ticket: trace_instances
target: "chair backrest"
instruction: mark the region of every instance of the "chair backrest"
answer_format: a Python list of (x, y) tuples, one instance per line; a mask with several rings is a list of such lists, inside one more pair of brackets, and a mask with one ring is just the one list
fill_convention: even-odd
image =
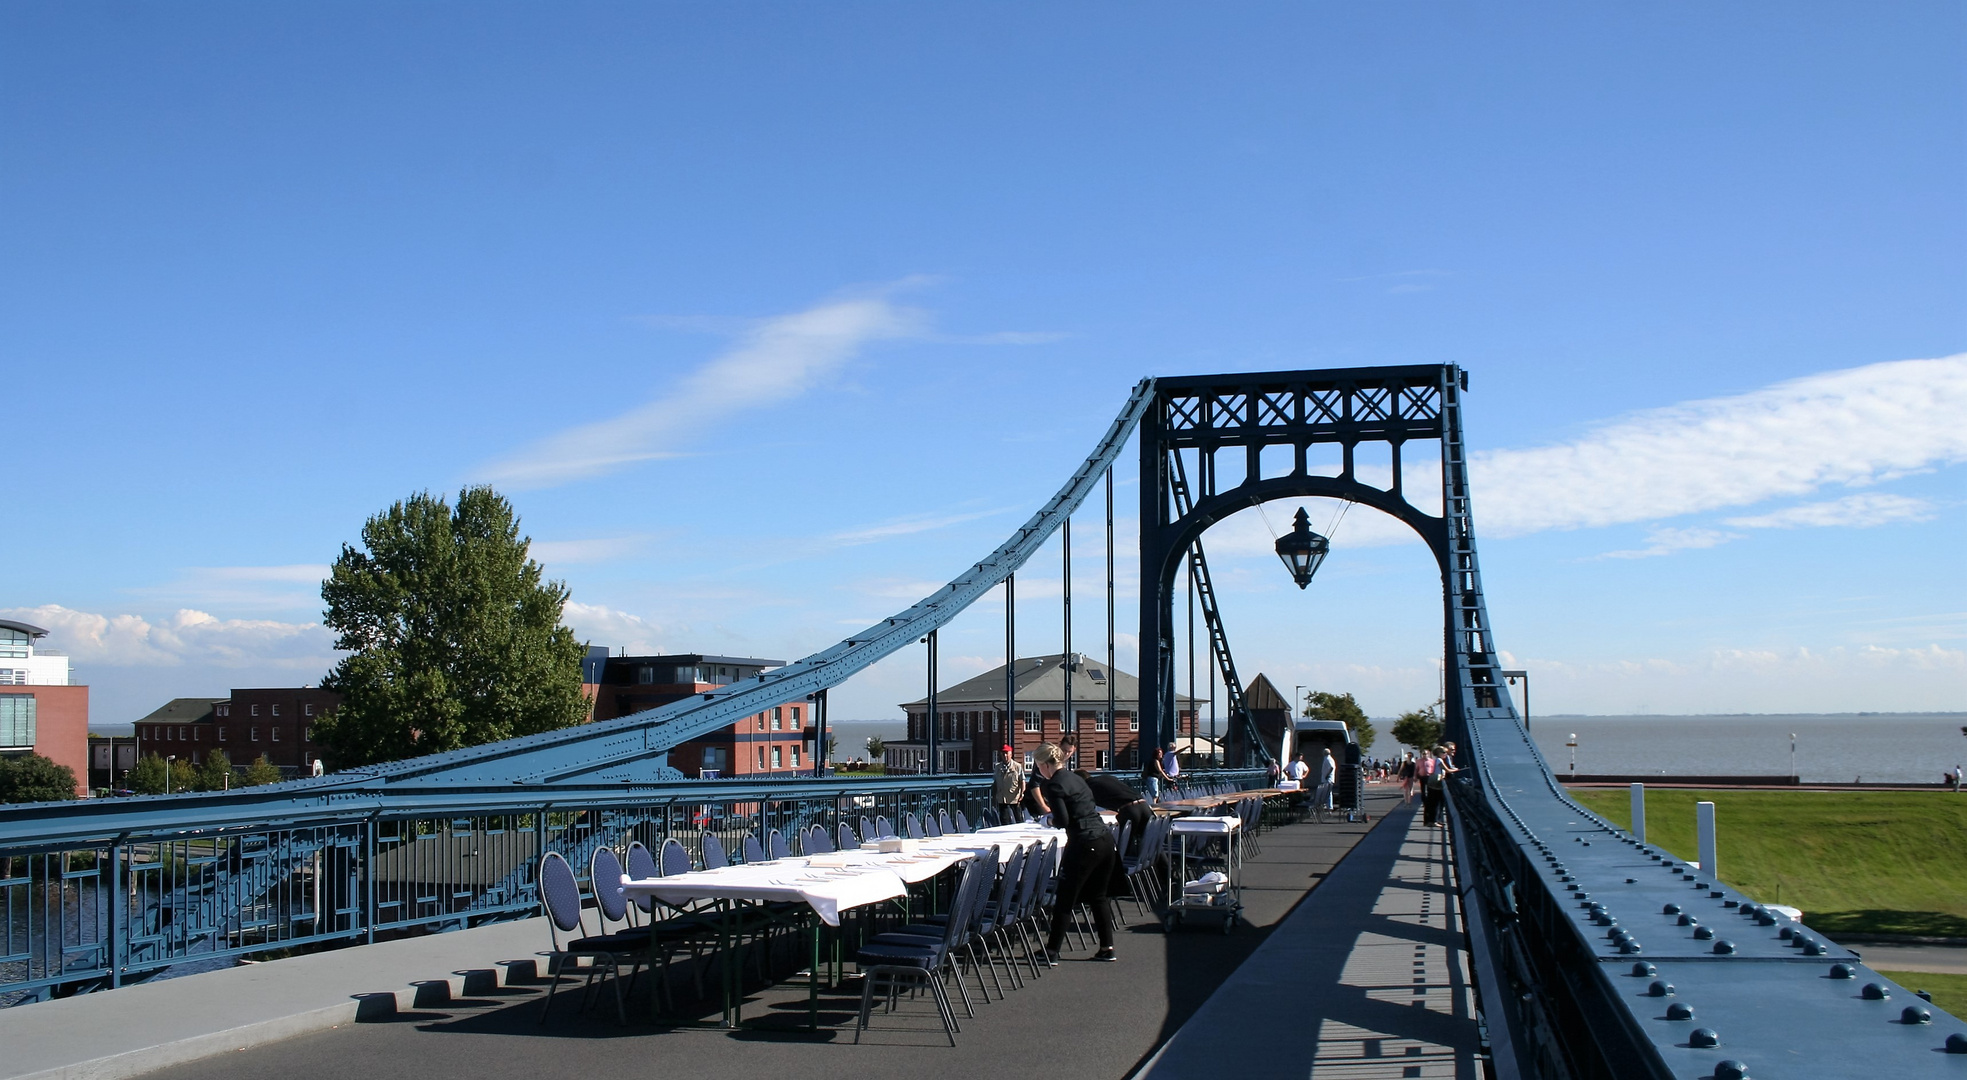
[(612, 849), (605, 846), (597, 846), (590, 859), (590, 881), (600, 915), (602, 932), (607, 933), (609, 922), (625, 922), (628, 918), (628, 903), (622, 883), (624, 876), (621, 862)]
[(790, 847), (785, 837), (779, 829), (771, 829), (767, 835), (766, 844), (769, 859), (781, 859), (789, 857), (791, 853)]
[(907, 837), (921, 839), (924, 835), (923, 828), (920, 820), (915, 813), (911, 812), (905, 815), (904, 822), (905, 833)]
[[(662, 876), (654, 856), (646, 846), (639, 841), (632, 841), (627, 849), (624, 862), (627, 876), (633, 879), (648, 879)], [(630, 897), (631, 902), (646, 915), (653, 913), (655, 900), (645, 892)]]
[(890, 819), (884, 815), (878, 815), (875, 820), (876, 838), (883, 838), (891, 837), (896, 835), (893, 829)]
[(969, 934), (973, 935), (981, 931), (986, 913), (987, 903), (996, 889), (1000, 880), (998, 872), (1001, 865), (999, 854), (995, 847), (989, 847), (977, 853), (970, 861), (976, 864), (982, 864), (982, 877), (978, 884), (969, 909), (966, 913), (969, 926)]
[(873, 820), (868, 816), (862, 815), (859, 820), (858, 834), (863, 842), (876, 839), (879, 834), (875, 831)]
[(937, 815), (938, 821), (941, 826), (941, 830), (944, 835), (956, 833), (957, 831), (947, 808), (938, 809)]
[(1124, 856), (1128, 849), (1132, 836), (1132, 821), (1121, 822), (1116, 841), (1116, 851)]
[(1026, 853), (1022, 848), (1015, 849), (1004, 863), (998, 878), (994, 899), (993, 922), (997, 925), (1004, 925), (1017, 919), (1020, 915), (1016, 906), (1019, 898)]
[[(563, 856), (555, 852), (548, 852), (542, 856), (537, 879), (539, 895), (553, 928), (558, 932), (575, 933), (581, 929), (582, 909), (580, 890), (574, 872)], [(554, 936), (554, 948), (558, 950), (557, 932)]]
[(994, 851), (969, 859), (953, 900), (945, 930), (944, 949), (952, 948), (974, 935), (974, 925), (980, 914), (983, 898), (995, 882), (996, 859)]
[(661, 876), (675, 876), (692, 872), (693, 862), (690, 854), (680, 841), (672, 837), (665, 840), (660, 849)]
[(713, 833), (704, 830), (700, 839), (704, 868), (710, 870), (722, 868), (729, 865), (729, 859), (721, 840)]
[(816, 824), (805, 831), (803, 842), (803, 854), (810, 855), (828, 853), (834, 851), (835, 847), (825, 828)]
[(742, 840), (743, 861), (748, 864), (762, 862), (766, 858), (763, 845), (756, 835), (747, 833)]
[(944, 835), (944, 830), (942, 830), (937, 819), (934, 814), (926, 814), (924, 820), (925, 831), (928, 837), (940, 837)]
[(955, 822), (957, 827), (956, 831), (960, 833), (969, 833), (974, 831), (964, 813), (960, 809), (955, 812)]
[(851, 825), (843, 819), (837, 826), (836, 834), (838, 846), (838, 850), (847, 851), (857, 849), (860, 842)]
[(1049, 858), (1050, 852), (1048, 847), (1036, 846), (1027, 852), (1023, 865), (1016, 910), (1017, 917), (1021, 919), (1031, 914), (1035, 908), (1045, 871), (1043, 865)]

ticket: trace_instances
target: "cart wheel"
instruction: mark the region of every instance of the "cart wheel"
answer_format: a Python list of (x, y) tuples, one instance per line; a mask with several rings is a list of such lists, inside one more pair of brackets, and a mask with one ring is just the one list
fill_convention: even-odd
[(1163, 926), (1164, 933), (1172, 933), (1174, 927), (1176, 922), (1176, 917), (1173, 913), (1163, 914), (1161, 921)]
[(1223, 920), (1222, 929), (1223, 935), (1227, 936), (1230, 932), (1236, 920), (1236, 915), (1232, 912)]

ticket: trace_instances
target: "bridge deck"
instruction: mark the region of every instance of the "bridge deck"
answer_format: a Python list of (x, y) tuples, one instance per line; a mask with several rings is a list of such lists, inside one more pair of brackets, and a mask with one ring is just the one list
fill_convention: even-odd
[[(693, 1077), (755, 1077), (783, 1070), (849, 1072), (857, 1077), (995, 1077), (1037, 1054), (1084, 1077), (1127, 1077), (1173, 1035), (1180, 1054), (1163, 1054), (1154, 1075), (1166, 1077), (1191, 1053), (1248, 1072), (1281, 1065), (1279, 1074), (1384, 1077), (1471, 1075), (1473, 1023), (1467, 1019), (1467, 984), (1438, 835), (1422, 833), (1389, 795), (1370, 796), (1374, 812), (1395, 811), (1382, 828), (1340, 823), (1292, 825), (1267, 833), (1246, 877), (1249, 924), (1226, 937), (1207, 927), (1164, 936), (1157, 922), (1138, 919), (1121, 936), (1122, 964), (1068, 963), (964, 1022), (957, 1050), (949, 1050), (925, 1002), (878, 1019), (859, 1048), (852, 1045), (853, 995), (823, 996), (820, 1033), (791, 1030), (805, 1016), (804, 992), (775, 987), (752, 993), (746, 1015), (768, 1017), (764, 1027), (734, 1032), (618, 1027), (606, 1007), (579, 1014), (564, 992), (547, 1024), (538, 1024), (541, 986), (524, 984), (433, 987), (415, 1002), (356, 1023), (189, 1062), (165, 1045), (151, 1054), (160, 1080), (253, 1078), (301, 1067), (313, 1077), (364, 1079), (409, 1073), (477, 1078), (607, 1074), (645, 1062)], [(1262, 989), (1264, 979), (1285, 979), (1266, 1006), (1228, 1026), (1213, 1019), (1225, 1004)], [(183, 993), (176, 1004), (186, 1029), (224, 1027), (208, 994)], [(67, 1016), (75, 1064), (87, 1059), (106, 1019)], [(528, 955), (507, 942), (504, 953), (450, 961), (449, 967), (485, 969)], [(290, 965), (296, 979), (323, 956), (259, 965), (260, 978)], [(1422, 1007), (1412, 1005), (1415, 956), (1424, 957)], [(111, 1004), (119, 994), (20, 1009)], [(185, 990), (213, 975), (176, 981)], [(0, 1075), (23, 1075), (0, 1062)]]

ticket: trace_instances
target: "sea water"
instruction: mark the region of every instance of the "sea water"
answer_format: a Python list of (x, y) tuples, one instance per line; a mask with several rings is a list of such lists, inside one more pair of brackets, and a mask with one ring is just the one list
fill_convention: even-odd
[(1577, 774), (1617, 775), (1796, 776), (1803, 782), (1938, 784), (1943, 773), (1967, 762), (1967, 713), (1858, 713), (1643, 716), (1531, 716), (1531, 731), (1548, 764), (1560, 775), (1571, 771), (1572, 748), (1567, 745), (1575, 734)]

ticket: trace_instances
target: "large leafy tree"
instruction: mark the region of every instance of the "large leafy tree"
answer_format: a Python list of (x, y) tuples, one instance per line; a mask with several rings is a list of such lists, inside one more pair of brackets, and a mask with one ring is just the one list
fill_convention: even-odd
[(1445, 727), (1439, 716), (1436, 703), (1423, 708), (1403, 713), (1392, 729), (1394, 737), (1403, 745), (1417, 749), (1432, 748), (1440, 743), (1444, 735)]
[(561, 728), (584, 721), (589, 707), (581, 688), (582, 643), (559, 621), (569, 592), (560, 582), (545, 581), (509, 503), (488, 486), (461, 490), (456, 506), (422, 492), (369, 519), (362, 531), (362, 550), (345, 545), (322, 589), (326, 625), (337, 634), (336, 648), (348, 652), (321, 685), (344, 696), (341, 704), (314, 726), (337, 768), (401, 759)]
[(72, 769), (40, 755), (29, 753), (18, 757), (0, 758), (0, 803), (22, 803), (64, 801), (76, 799), (76, 777)]
[(1307, 696), (1304, 712), (1305, 717), (1313, 719), (1342, 721), (1347, 724), (1361, 750), (1369, 749), (1375, 740), (1377, 731), (1351, 693), (1337, 694), (1320, 691), (1314, 691)]

